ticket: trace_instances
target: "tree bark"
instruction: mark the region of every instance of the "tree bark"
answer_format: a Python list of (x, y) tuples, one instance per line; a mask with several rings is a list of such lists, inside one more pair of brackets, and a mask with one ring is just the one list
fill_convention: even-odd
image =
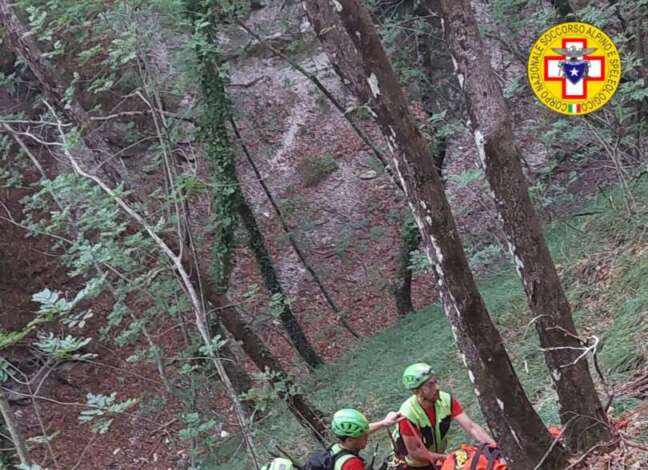
[(396, 281), (396, 285), (394, 289), (394, 295), (397, 311), (399, 316), (404, 316), (414, 311), (411, 292), (412, 280), (412, 271), (410, 267), (410, 253), (418, 248), (421, 241), (421, 236), (415, 221), (411, 216), (407, 216), (401, 227), (400, 239), (400, 250), (398, 258), (398, 268)]
[(368, 11), (358, 0), (338, 0), (331, 4), (324, 0), (304, 0), (307, 11), (315, 5), (322, 9), (335, 7), (339, 17), (361, 58), (355, 69), (355, 75), (369, 84), (372, 94), (371, 107), (392, 151), (394, 168), (399, 177), (420, 230), (427, 255), (435, 263), (445, 309), (472, 381), (483, 413), (511, 469), (557, 469), (566, 463), (562, 446), (554, 444), (543, 423), (530, 404), (514, 371), (502, 340), (487, 311), (468, 266), (461, 241), (446, 196), (423, 137), (419, 131), (409, 110), (401, 87), (382, 46)]
[(67, 86), (60, 77), (59, 73), (46, 62), (33, 37), (20, 21), (16, 15), (11, 4), (6, 0), (0, 0), (0, 21), (5, 25), (5, 36), (11, 46), (24, 60), (38, 80), (46, 97), (65, 114), (68, 119), (76, 125), (81, 133), (85, 149), (84, 163), (93, 174), (97, 172), (108, 179), (111, 184), (116, 185), (125, 181), (125, 170), (114, 163), (114, 153), (107, 143), (97, 131), (96, 124), (90, 117), (81, 104), (74, 96), (64, 97)]
[(24, 466), (30, 466), (30, 460), (26, 442), (17, 425), (14, 414), (6, 397), (4, 390), (0, 390), (0, 413), (2, 416), (11, 438), (12, 442), (16, 449), (20, 462)]
[[(233, 386), (236, 390), (239, 396), (249, 391), (252, 386), (252, 380), (250, 376), (238, 361), (227, 342), (219, 351), (219, 355), (223, 358), (223, 366), (231, 380)], [(209, 329), (212, 337), (219, 336), (225, 340), (225, 333), (218, 319), (213, 319), (209, 318)], [(246, 413), (251, 414), (254, 404), (250, 401), (242, 401), (242, 404), (245, 408)]]
[(457, 73), (464, 90), (472, 129), (478, 153), (494, 196), (497, 210), (502, 219), (510, 250), (521, 278), (534, 321), (560, 403), (560, 416), (567, 442), (574, 450), (586, 451), (599, 442), (611, 439), (610, 430), (588, 367), (584, 341), (579, 338), (571, 314), (571, 309), (543, 235), (541, 225), (528, 193), (527, 183), (520, 163), (521, 156), (514, 142), (510, 114), (481, 39), (469, 0), (441, 0), (448, 44), (457, 65)]
[(281, 307), (279, 317), (295, 348), (304, 361), (312, 367), (315, 368), (323, 364), (322, 359), (317, 354), (294, 315), (289, 305), (266, 245), (264, 237), (258, 225), (255, 217), (247, 201), (243, 200), (238, 209), (239, 215), (248, 233), (249, 245), (255, 257), (266, 287), (272, 295), (280, 295)]
[(260, 371), (270, 373), (270, 383), (279, 385), (277, 391), (279, 398), (285, 402), (289, 410), (303, 427), (308, 429), (319, 442), (325, 445), (326, 441), (323, 437), (327, 435), (327, 428), (323, 420), (323, 414), (309, 402), (303, 394), (295, 391), (296, 385), (283, 368), (277, 359), (250, 326), (243, 320), (235, 307), (229, 304), (224, 296), (208, 286), (204, 288), (206, 300), (216, 309), (218, 318), (223, 325), (235, 339), (240, 342), (243, 349), (247, 355), (254, 363)]

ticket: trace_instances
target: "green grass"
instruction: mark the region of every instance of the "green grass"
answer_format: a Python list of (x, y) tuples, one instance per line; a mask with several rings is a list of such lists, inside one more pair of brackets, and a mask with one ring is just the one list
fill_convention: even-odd
[(338, 170), (339, 167), (333, 156), (329, 154), (323, 154), (325, 155), (307, 158), (300, 163), (297, 168), (297, 171), (301, 176), (305, 187), (312, 187), (318, 184), (331, 174)]
[[(599, 194), (580, 212), (593, 214), (571, 217), (547, 227), (546, 236), (572, 305), (576, 322), (582, 335), (596, 335), (601, 339), (598, 357), (599, 363), (610, 382), (621, 383), (646, 362), (648, 338), (648, 251), (648, 182), (645, 178), (633, 188), (639, 211), (632, 217), (625, 216), (619, 193)], [(359, 407), (372, 420), (380, 419), (388, 410), (395, 410), (407, 396), (400, 383), (400, 375), (405, 366), (416, 361), (429, 362), (436, 368), (443, 388), (450, 389), (459, 398), (468, 414), (477, 420), (482, 418), (464, 368), (459, 361), (447, 320), (440, 306), (435, 304), (400, 321), (394, 326), (372, 337), (365, 338), (341, 360), (320, 369), (303, 384), (305, 392), (319, 408), (329, 414), (342, 407)], [(517, 371), (529, 396), (546, 423), (558, 423), (557, 404), (533, 327), (526, 331), (529, 318), (520, 282), (510, 264), (495, 274), (478, 280), (480, 290), (491, 313), (502, 333)], [(265, 459), (276, 443), (301, 458), (318, 446), (281, 406), (277, 405), (256, 431), (256, 440)], [(237, 437), (218, 447), (208, 468), (248, 469), (246, 457)], [(621, 397), (615, 404), (615, 412), (630, 412), (640, 402), (628, 397)], [(389, 447), (387, 436), (383, 431), (372, 438), (369, 448), (379, 442), (381, 454), (386, 454)], [(465, 438), (455, 425), (450, 436), (451, 445), (460, 442)], [(598, 280), (596, 273), (602, 268), (609, 273)]]

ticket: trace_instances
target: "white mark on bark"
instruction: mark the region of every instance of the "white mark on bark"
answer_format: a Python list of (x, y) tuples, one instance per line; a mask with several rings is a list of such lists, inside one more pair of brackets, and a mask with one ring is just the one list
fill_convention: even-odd
[(520, 441), (517, 435), (513, 429), (510, 429), (511, 433), (515, 440), (518, 445), (518, 447), (522, 448), (521, 442)]
[(474, 138), (478, 153), (479, 159), (481, 162), (484, 169), (486, 168), (486, 164), (485, 141), (484, 136), (479, 129), (474, 129)]
[(425, 202), (424, 201), (420, 201), (421, 208), (422, 207), (425, 211), (427, 208), (427, 206)]
[(368, 106), (366, 107), (369, 113), (373, 118), (377, 118), (378, 116), (373, 110), (371, 107)]
[(367, 80), (371, 89), (372, 94), (374, 98), (377, 98), (380, 93), (380, 90), (378, 84), (378, 80), (375, 74), (372, 72), (370, 76), (369, 76)]
[(339, 13), (343, 11), (343, 7), (341, 3), (340, 2), (336, 0), (332, 0), (332, 2), (336, 11)]
[(430, 240), (435, 249), (435, 252), (437, 260), (437, 265), (442, 263), (444, 258), (439, 246), (436, 242), (436, 241), (432, 235), (430, 235)]
[(472, 383), (474, 384), (475, 382), (475, 378), (473, 373), (470, 369), (468, 371), (468, 375), (471, 382)]
[(504, 409), (504, 403), (498, 398), (496, 398), (497, 403), (499, 407), (503, 412)]
[(453, 55), (451, 55), (451, 57), (454, 69), (456, 75), (461, 89), (465, 88), (464, 87), (464, 75), (459, 71), (459, 67), (457, 62)]
[(467, 358), (466, 358), (465, 354), (461, 353), (460, 352), (460, 356), (463, 363), (466, 368), (468, 368)]
[(474, 388), (474, 392), (477, 397), (481, 396), (480, 395), (480, 393), (478, 389), (476, 388)]
[[(394, 171), (399, 179), (401, 183), (405, 196), (408, 196), (408, 193), (406, 184), (399, 167), (399, 163), (397, 158), (393, 158), (394, 166)], [(410, 203), (410, 208), (412, 211), (412, 213), (414, 213), (414, 209), (413, 205)]]
[(515, 246), (511, 242), (508, 238), (507, 240), (507, 244), (509, 252), (514, 260), (517, 273), (522, 279), (526, 288), (525, 278), (523, 276), (523, 270), (524, 266), (523, 262), (516, 252)]
[(557, 369), (552, 369), (551, 374), (551, 375), (555, 382), (557, 382), (560, 380), (561, 376), (561, 372)]
[(355, 34), (358, 39), (362, 38), (361, 37), (361, 33), (358, 31), (356, 31)]
[(398, 145), (395, 138), (392, 136), (388, 136), (387, 141), (390, 142), (393, 148), (396, 149), (398, 148)]
[(426, 222), (431, 225), (432, 224), (432, 220), (430, 216), (429, 215), (425, 217)]

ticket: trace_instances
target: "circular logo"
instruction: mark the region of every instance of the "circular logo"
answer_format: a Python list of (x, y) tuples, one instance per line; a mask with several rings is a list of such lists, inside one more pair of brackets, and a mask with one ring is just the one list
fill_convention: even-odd
[(598, 110), (610, 100), (616, 91), (621, 77), (621, 62), (618, 50), (608, 35), (591, 24), (576, 22), (567, 22), (556, 25), (544, 32), (533, 45), (529, 57), (527, 69), (529, 82), (535, 96), (549, 109), (565, 115), (584, 115)]

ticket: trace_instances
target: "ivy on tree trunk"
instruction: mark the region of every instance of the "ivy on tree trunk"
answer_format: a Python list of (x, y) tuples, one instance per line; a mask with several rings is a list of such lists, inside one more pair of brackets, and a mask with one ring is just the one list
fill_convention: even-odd
[[(205, 157), (208, 163), (212, 177), (212, 203), (211, 222), (214, 239), (211, 245), (212, 265), (211, 280), (216, 290), (224, 294), (228, 289), (232, 265), (232, 256), (234, 245), (234, 234), (237, 221), (240, 215), (249, 234), (250, 245), (255, 256), (265, 283), (272, 295), (283, 295), (276, 271), (271, 261), (263, 236), (244, 196), (236, 173), (235, 152), (228, 135), (227, 124), (232, 118), (231, 105), (225, 90), (227, 75), (222, 66), (222, 60), (216, 46), (216, 19), (209, 8), (209, 3), (201, 6), (204, 10), (193, 11), (199, 18), (201, 13), (206, 21), (196, 23), (202, 25), (194, 32), (198, 38), (196, 49), (198, 60), (198, 74), (203, 95), (203, 112), (198, 120), (199, 137), (205, 142)], [(282, 307), (280, 318), (297, 352), (312, 368), (323, 364), (291, 311), (287, 302), (282, 298)]]

